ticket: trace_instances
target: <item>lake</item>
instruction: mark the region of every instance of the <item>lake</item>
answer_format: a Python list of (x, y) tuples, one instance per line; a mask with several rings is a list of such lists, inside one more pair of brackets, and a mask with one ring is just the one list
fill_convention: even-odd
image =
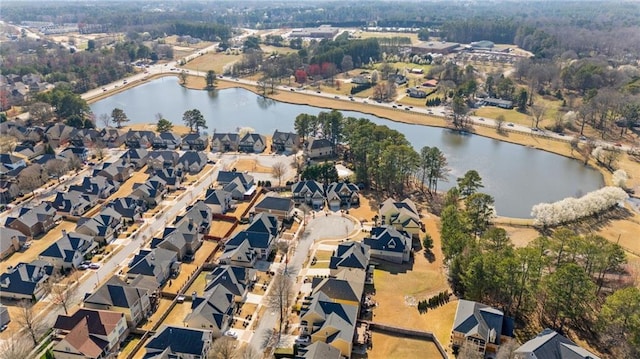
[[(496, 210), (499, 215), (513, 217), (529, 218), (532, 206), (541, 202), (553, 202), (569, 196), (579, 196), (604, 186), (602, 175), (595, 169), (583, 166), (581, 162), (543, 151), (479, 136), (460, 133), (445, 129), (401, 123), (358, 112), (342, 111), (344, 116), (366, 118), (377, 124), (383, 124), (404, 134), (418, 152), (424, 146), (437, 146), (446, 154), (451, 170), (449, 181), (440, 183), (439, 190), (445, 190), (457, 184), (455, 179), (471, 169), (477, 170), (483, 178), (484, 192), (491, 194), (496, 199)], [(270, 135), (277, 129), (281, 131), (293, 131), (295, 117), (301, 113), (317, 114), (326, 109), (304, 105), (296, 105), (265, 99), (249, 91), (237, 88), (214, 91), (190, 90), (180, 86), (176, 77), (164, 77), (130, 89), (92, 104), (91, 108), (96, 116), (111, 112), (115, 107), (123, 109), (132, 123), (153, 123), (158, 112), (175, 124), (182, 124), (182, 115), (188, 109), (199, 109), (207, 120), (208, 132), (237, 132), (239, 128), (250, 127), (263, 134)], [(403, 114), (397, 113), (399, 119)]]

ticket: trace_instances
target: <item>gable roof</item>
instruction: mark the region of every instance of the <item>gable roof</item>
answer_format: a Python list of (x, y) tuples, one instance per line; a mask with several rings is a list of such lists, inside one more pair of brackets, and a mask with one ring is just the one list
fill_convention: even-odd
[(171, 354), (202, 355), (205, 346), (210, 345), (209, 341), (211, 335), (209, 331), (190, 328), (163, 325), (150, 340), (145, 346), (145, 350), (153, 349), (165, 351), (166, 350)]
[(124, 317), (123, 313), (104, 310), (100, 310), (84, 308), (80, 308), (75, 313), (70, 316), (64, 315), (59, 315), (53, 327), (56, 329), (67, 331), (71, 331), (78, 324), (85, 319), (89, 334), (93, 334), (105, 336), (109, 335), (117, 326), (118, 322)]
[(401, 225), (406, 226), (411, 220), (419, 224), (420, 223), (420, 219), (418, 211), (414, 203), (409, 198), (402, 200), (404, 201), (397, 202), (391, 198), (389, 198), (383, 202), (380, 207), (380, 214), (388, 213), (392, 213), (392, 218), (387, 219), (392, 223), (396, 223), (402, 215), (407, 217)]
[(108, 234), (110, 228), (121, 221), (122, 216), (111, 207), (106, 207), (99, 213), (91, 218), (82, 217), (78, 220), (77, 224), (77, 228), (82, 228), (88, 230), (96, 236), (103, 236)]
[(299, 140), (299, 135), (293, 132), (281, 132), (276, 129), (272, 137), (272, 143), (277, 144), (285, 144), (289, 143), (294, 144)]
[(217, 181), (219, 185), (224, 185), (232, 182), (235, 178), (239, 178), (241, 182), (245, 188), (249, 187), (249, 184), (253, 183), (254, 179), (253, 176), (246, 174), (242, 172), (232, 171), (219, 171), (216, 181)]
[(249, 268), (234, 266), (223, 265), (215, 268), (207, 277), (208, 282), (205, 287), (204, 291), (207, 292), (213, 289), (215, 286), (222, 285), (233, 294), (236, 296), (242, 296), (245, 292), (247, 288), (249, 280), (252, 276), (250, 273), (255, 270)]
[(255, 133), (247, 133), (241, 139), (239, 144), (242, 146), (252, 146), (256, 143), (260, 143), (264, 145), (266, 144), (266, 137), (262, 135)]
[(291, 190), (294, 196), (299, 196), (306, 195), (306, 193), (310, 192), (312, 196), (321, 195), (319, 196), (324, 196), (324, 189), (322, 185), (318, 182), (314, 180), (308, 180), (304, 181), (300, 181), (296, 183), (291, 186)]
[(400, 231), (390, 226), (381, 226), (372, 228), (370, 237), (364, 238), (363, 243), (367, 245), (374, 250), (403, 253), (411, 242), (411, 237), (404, 231)]
[(60, 258), (66, 263), (72, 262), (77, 251), (83, 254), (93, 245), (93, 238), (89, 236), (73, 232), (68, 233), (64, 233), (63, 236), (39, 254), (43, 257)]
[(534, 338), (528, 341), (518, 348), (514, 353), (523, 355), (527, 357), (542, 359), (600, 359), (596, 355), (580, 347), (569, 339), (553, 330), (546, 328)]
[(226, 200), (230, 194), (231, 193), (218, 189), (207, 189), (204, 202), (205, 204), (220, 205), (224, 205)]
[(278, 233), (279, 229), (279, 225), (277, 217), (273, 215), (266, 213), (259, 213), (253, 217), (253, 220), (245, 230), (245, 231), (250, 232), (267, 233), (275, 237)]
[(33, 295), (37, 285), (42, 281), (47, 279), (53, 272), (53, 266), (46, 262), (38, 260), (27, 263), (20, 263), (10, 270), (0, 275), (0, 291), (28, 295)]
[(138, 254), (134, 256), (133, 260), (131, 262), (130, 267), (127, 273), (130, 274), (141, 274), (147, 276), (151, 276), (155, 277), (160, 271), (167, 271), (175, 260), (177, 255), (174, 251), (158, 247), (151, 250), (140, 250)]
[(143, 288), (134, 286), (125, 282), (117, 276), (111, 276), (109, 280), (84, 299), (84, 303), (91, 303), (122, 308), (129, 308), (142, 297), (148, 295), (148, 290)]
[(55, 208), (48, 202), (43, 202), (35, 207), (31, 208), (21, 207), (17, 217), (8, 217), (4, 225), (7, 226), (14, 221), (18, 220), (26, 225), (26, 226), (31, 227), (39, 222), (44, 222), (52, 218), (56, 219), (59, 217), (56, 213)]
[(250, 248), (259, 249), (264, 249), (268, 248), (273, 238), (269, 233), (261, 232), (250, 232), (245, 230), (237, 233), (232, 237), (225, 243), (225, 249), (231, 249), (237, 247), (239, 247), (242, 243), (247, 242)]
[(182, 137), (182, 141), (184, 142), (191, 143), (199, 141), (202, 141), (206, 143), (207, 139), (207, 136), (203, 134), (199, 133), (188, 133)]
[(333, 147), (332, 142), (326, 139), (311, 138), (307, 146), (307, 150), (312, 150), (328, 148), (332, 148)]
[(331, 345), (321, 341), (317, 341), (306, 347), (306, 352), (300, 358), (307, 359), (341, 359), (341, 354), (340, 350), (335, 347)]
[(20, 245), (24, 244), (27, 240), (27, 236), (20, 232), (14, 229), (1, 226), (0, 229), (0, 253), (2, 253), (6, 250), (13, 245), (13, 238), (17, 239)]
[(334, 254), (330, 259), (329, 269), (336, 269), (340, 267), (347, 268), (351, 268), (366, 269), (370, 259), (369, 246), (360, 242), (348, 241), (343, 243), (339, 244)]
[(240, 139), (239, 134), (237, 133), (214, 133), (212, 136), (212, 141), (231, 142), (238, 143)]
[(215, 328), (219, 330), (223, 329), (226, 321), (234, 306), (234, 295), (224, 286), (218, 285), (213, 288), (209, 292), (205, 293), (205, 297), (197, 297), (192, 302), (192, 312), (187, 315), (184, 322), (187, 322), (198, 317), (210, 323)]
[(131, 197), (121, 197), (113, 200), (106, 204), (106, 208), (110, 208), (112, 209), (123, 217), (129, 218), (133, 218), (136, 214), (140, 212), (143, 205), (143, 201), (137, 198)]
[(74, 208), (81, 207), (85, 207), (94, 204), (94, 198), (92, 194), (87, 194), (76, 190), (72, 190), (68, 192), (57, 192), (56, 196), (50, 204), (57, 210), (63, 212), (70, 212)]
[(313, 294), (321, 292), (323, 293), (328, 297), (335, 300), (346, 300), (348, 301), (359, 302), (362, 296), (363, 286), (359, 286), (357, 283), (346, 280), (335, 278), (321, 278), (316, 277), (312, 279)]
[(462, 333), (465, 337), (472, 336), (479, 337), (489, 343), (500, 345), (500, 335), (513, 336), (513, 319), (505, 317), (503, 312), (489, 306), (475, 302), (461, 299), (459, 300), (452, 331)]
[(268, 196), (263, 198), (259, 203), (255, 205), (255, 209), (259, 209), (268, 211), (269, 210), (273, 210), (285, 212), (289, 212), (294, 208), (294, 203), (292, 199), (288, 198), (272, 196)]
[(208, 160), (207, 156), (204, 152), (200, 151), (187, 151), (179, 158), (178, 163), (188, 168), (195, 164), (199, 166), (204, 166)]

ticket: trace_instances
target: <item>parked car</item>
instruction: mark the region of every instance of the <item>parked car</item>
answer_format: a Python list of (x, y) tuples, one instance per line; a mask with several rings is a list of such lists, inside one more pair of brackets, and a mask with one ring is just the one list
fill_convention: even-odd
[(230, 337), (234, 339), (237, 339), (238, 337), (238, 333), (232, 330), (227, 330), (224, 334), (225, 336)]
[(177, 303), (183, 303), (185, 300), (185, 296), (183, 295), (178, 295), (176, 299)]
[(297, 344), (308, 344), (310, 341), (310, 337), (308, 336), (298, 336), (300, 337), (296, 337), (295, 342)]
[(100, 268), (100, 264), (98, 263), (92, 263), (87, 266), (91, 269), (98, 269)]
[(85, 270), (89, 268), (89, 266), (85, 264), (81, 264), (78, 266), (78, 270)]

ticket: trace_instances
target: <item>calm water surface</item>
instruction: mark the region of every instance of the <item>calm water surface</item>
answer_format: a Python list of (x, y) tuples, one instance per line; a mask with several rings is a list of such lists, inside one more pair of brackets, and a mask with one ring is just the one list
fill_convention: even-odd
[[(581, 162), (538, 150), (473, 135), (463, 135), (444, 129), (400, 123), (358, 112), (344, 111), (342, 115), (368, 119), (377, 124), (386, 125), (403, 133), (418, 151), (424, 146), (438, 146), (446, 155), (452, 170), (448, 182), (440, 182), (439, 189), (445, 190), (455, 185), (455, 179), (471, 169), (476, 169), (483, 178), (484, 191), (495, 197), (497, 213), (502, 216), (519, 217), (530, 217), (531, 206), (541, 202), (551, 202), (570, 196), (578, 196), (603, 186), (603, 179), (598, 171), (583, 166)], [(304, 105), (296, 105), (266, 100), (244, 89), (228, 89), (211, 92), (185, 89), (178, 84), (178, 79), (174, 77), (165, 77), (128, 90), (92, 104), (91, 108), (96, 115), (110, 112), (116, 107), (123, 109), (133, 124), (155, 122), (155, 114), (160, 113), (175, 124), (182, 124), (182, 114), (187, 110), (196, 108), (202, 112), (208, 124), (208, 132), (235, 132), (242, 127), (250, 127), (263, 134), (272, 134), (274, 130), (293, 131), (294, 118), (301, 113), (317, 114), (325, 109)]]

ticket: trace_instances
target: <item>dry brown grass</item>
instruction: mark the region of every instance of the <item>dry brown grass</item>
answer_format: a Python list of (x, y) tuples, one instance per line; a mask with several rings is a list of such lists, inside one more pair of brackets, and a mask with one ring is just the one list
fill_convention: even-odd
[(184, 263), (180, 265), (180, 272), (177, 278), (173, 278), (167, 281), (167, 282), (162, 289), (163, 292), (177, 294), (188, 281), (195, 272), (197, 268), (197, 265), (189, 263), (190, 264)]
[[(154, 131), (156, 130), (156, 126), (155, 122), (150, 124), (132, 124), (127, 126), (123, 126), (123, 130), (125, 131), (132, 130), (143, 130)], [(182, 136), (189, 133), (189, 129), (187, 126), (176, 124), (174, 122), (174, 125), (172, 131)]]
[(205, 288), (206, 286), (206, 276), (211, 273), (209, 272), (202, 271), (194, 281), (185, 292), (185, 293), (190, 294), (189, 295), (195, 291), (197, 295), (202, 296)]
[(151, 330), (154, 325), (167, 310), (168, 310), (172, 300), (164, 298), (161, 298), (157, 309), (149, 319), (142, 327), (142, 329), (147, 330)]
[(238, 171), (244, 172), (245, 171), (259, 173), (272, 173), (272, 168), (260, 165), (255, 159), (245, 158), (239, 158), (232, 166)]
[(2, 260), (3, 271), (10, 266), (15, 267), (18, 263), (23, 262), (28, 263), (38, 258), (38, 255), (56, 241), (62, 237), (62, 230), (66, 230), (68, 232), (72, 232), (76, 227), (76, 223), (74, 222), (63, 220), (63, 221), (43, 236), (31, 241), (31, 247), (22, 252), (19, 251), (14, 253), (9, 257)]
[(172, 325), (181, 327), (184, 326), (184, 320), (187, 315), (191, 312), (191, 301), (186, 301), (182, 303), (176, 303), (176, 304), (168, 315), (163, 322), (164, 325)]
[(211, 228), (209, 232), (210, 235), (218, 237), (224, 237), (232, 227), (234, 223), (224, 221), (214, 220), (212, 223)]
[(371, 38), (382, 38), (389, 37), (387, 38), (396, 37), (407, 37), (411, 39), (411, 43), (414, 44), (420, 42), (416, 33), (408, 33), (386, 32), (374, 32), (358, 31), (355, 33), (355, 37), (364, 39)]
[(184, 66), (186, 69), (199, 71), (204, 72), (211, 70), (215, 71), (216, 74), (223, 74), (223, 67), (229, 63), (233, 63), (241, 59), (243, 55), (227, 55), (223, 53), (209, 52), (209, 53), (202, 55), (191, 61)]
[(441, 356), (437, 348), (434, 343), (430, 341), (391, 335), (386, 333), (374, 332), (372, 334), (372, 349), (367, 352), (367, 359), (374, 359), (403, 358), (440, 358)]

